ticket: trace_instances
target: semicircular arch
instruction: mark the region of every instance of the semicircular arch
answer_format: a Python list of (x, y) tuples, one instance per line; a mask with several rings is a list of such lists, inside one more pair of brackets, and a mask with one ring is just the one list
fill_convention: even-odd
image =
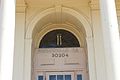
[[(85, 17), (83, 15), (76, 11), (72, 9), (64, 7), (62, 7), (62, 12), (65, 13), (69, 14), (73, 16), (78, 20), (79, 20), (79, 23), (80, 21), (83, 26), (85, 30), (86, 36), (87, 37), (91, 37), (92, 35), (92, 31), (89, 23)], [(37, 23), (38, 22), (44, 17), (47, 15), (54, 13), (55, 8), (50, 8), (41, 12), (36, 16), (32, 19), (32, 22), (31, 20), (28, 26), (28, 28), (26, 32), (26, 38), (28, 38), (32, 39), (32, 34), (35, 27)]]

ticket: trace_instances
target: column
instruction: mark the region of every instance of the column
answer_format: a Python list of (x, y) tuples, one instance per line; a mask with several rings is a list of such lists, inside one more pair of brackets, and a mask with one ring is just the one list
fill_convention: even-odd
[(103, 35), (104, 45), (105, 59), (106, 71), (107, 75), (106, 73), (107, 79), (105, 80), (120, 80), (120, 75), (119, 77), (120, 71), (120, 61), (119, 63), (120, 59), (120, 41), (118, 29), (117, 17), (116, 12), (115, 4), (115, 0), (100, 0), (100, 8), (101, 12), (102, 26)]
[(0, 0), (0, 80), (12, 80), (13, 72), (13, 64), (14, 48), (14, 39), (15, 23), (15, 0)]

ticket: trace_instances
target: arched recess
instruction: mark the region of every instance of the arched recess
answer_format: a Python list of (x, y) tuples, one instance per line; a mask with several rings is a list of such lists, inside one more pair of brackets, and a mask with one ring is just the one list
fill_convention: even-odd
[[(87, 20), (83, 15), (72, 9), (64, 7), (62, 7), (62, 11), (63, 13), (67, 13), (73, 16), (82, 23), (83, 26), (86, 32), (86, 37), (92, 37), (92, 32), (89, 22)], [(34, 28), (39, 21), (47, 15), (48, 15), (55, 12), (55, 8), (50, 8), (41, 12), (32, 19), (32, 22), (31, 20), (28, 26), (28, 28), (26, 32), (26, 38), (32, 38), (32, 33)]]
[[(86, 18), (81, 14), (74, 10), (69, 8), (63, 7), (62, 8), (62, 12), (68, 14), (72, 16), (81, 23), (81, 25), (84, 29), (85, 36), (84, 39), (86, 40), (88, 57), (89, 74), (90, 80), (96, 80), (95, 68), (94, 55), (93, 41), (92, 34), (91, 26), (90, 25)], [(32, 57), (31, 58), (32, 50), (31, 52), (32, 48), (33, 44), (32, 46), (33, 35), (37, 33), (34, 33), (34, 29), (40, 20), (41, 20), (46, 16), (55, 12), (55, 8), (51, 8), (49, 9), (48, 9), (39, 13), (37, 13), (39, 14), (35, 16), (31, 22), (30, 20), (30, 24), (29, 22), (28, 28), (26, 32), (25, 43), (25, 66), (24, 79), (27, 80), (31, 80), (31, 67), (32, 63), (31, 65)], [(81, 27), (78, 26), (74, 27), (74, 30), (80, 30), (80, 28)], [(47, 26), (49, 26), (52, 24), (45, 24), (47, 25), (43, 25), (45, 26), (40, 28), (42, 29), (41, 30), (45, 27), (48, 28)], [(79, 31), (75, 31), (78, 33), (73, 33), (78, 36), (76, 37), (80, 37), (79, 34), (80, 32)], [(72, 24), (67, 23), (67, 25), (71, 26), (75, 26)], [(36, 37), (40, 37), (40, 33), (36, 34), (39, 35)], [(70, 32), (70, 29), (63, 27), (64, 29), (68, 29)], [(55, 25), (57, 25), (56, 23)]]
[(51, 31), (58, 29), (61, 29), (66, 30), (70, 32), (75, 35), (81, 45), (81, 47), (84, 47), (86, 43), (85, 44), (86, 39), (85, 41), (85, 36), (82, 32), (78, 31), (79, 29), (80, 28), (76, 28), (74, 25), (64, 24), (48, 24), (50, 25), (45, 25), (43, 29), (40, 29), (39, 33), (37, 33), (32, 37), (33, 39), (34, 44), (32, 44), (36, 47), (34, 48), (38, 48), (39, 46), (39, 44), (44, 35)]

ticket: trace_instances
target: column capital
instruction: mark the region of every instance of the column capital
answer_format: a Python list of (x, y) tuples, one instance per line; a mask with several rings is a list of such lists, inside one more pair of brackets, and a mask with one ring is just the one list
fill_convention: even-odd
[(27, 8), (27, 4), (25, 3), (23, 4), (16, 4), (16, 13), (24, 13), (26, 8)]
[[(91, 0), (89, 4), (92, 10), (100, 10), (100, 4), (98, 0)], [(116, 5), (116, 9), (119, 10), (120, 10), (120, 0), (117, 0), (115, 1)]]
[(89, 3), (90, 6), (92, 10), (99, 10), (100, 9), (99, 6), (99, 1), (97, 0), (91, 0)]

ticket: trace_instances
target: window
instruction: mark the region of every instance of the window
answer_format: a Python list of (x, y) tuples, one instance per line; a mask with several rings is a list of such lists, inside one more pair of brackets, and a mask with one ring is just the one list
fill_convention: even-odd
[(80, 74), (77, 75), (77, 80), (82, 80), (82, 75)]
[(63, 75), (57, 75), (57, 80), (63, 80)]
[(71, 75), (65, 75), (65, 80), (71, 80)]
[(71, 75), (49, 75), (49, 80), (71, 80)]
[(60, 29), (56, 29), (58, 30), (54, 30), (47, 33), (42, 39), (39, 45), (39, 48), (56, 48), (71, 47), (80, 47), (79, 41), (77, 39), (73, 34), (68, 31)]
[(38, 78), (38, 80), (43, 80), (43, 76), (41, 75), (39, 75)]
[(56, 80), (56, 75), (50, 75), (49, 78), (49, 80)]

